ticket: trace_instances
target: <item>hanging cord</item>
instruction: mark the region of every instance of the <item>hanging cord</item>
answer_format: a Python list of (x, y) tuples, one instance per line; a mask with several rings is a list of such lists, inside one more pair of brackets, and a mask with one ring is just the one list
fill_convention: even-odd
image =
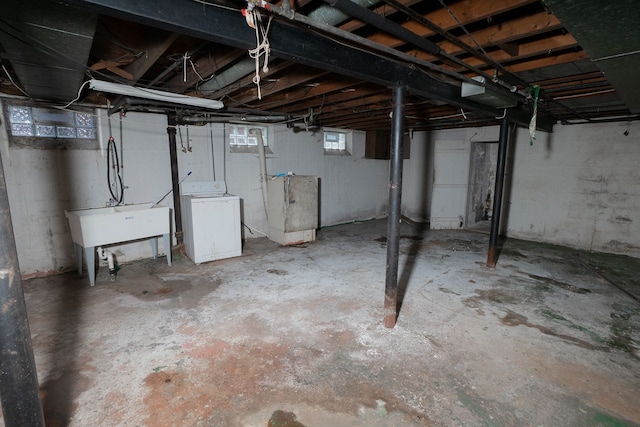
[[(119, 162), (116, 144), (114, 139), (111, 135), (109, 138), (107, 150), (107, 179), (109, 190), (113, 200), (115, 201), (117, 205), (121, 204), (123, 199), (123, 185), (121, 177), (118, 171), (119, 169)], [(113, 169), (113, 177), (115, 181), (113, 183), (111, 179), (112, 171)], [(111, 165), (111, 161), (113, 161), (113, 165)]]
[(212, 161), (213, 177), (214, 182), (216, 179), (216, 175), (215, 154), (215, 149), (213, 133), (213, 127), (212, 123), (209, 123), (210, 138), (211, 150)]
[(122, 120), (124, 116), (124, 112), (121, 110), (119, 114), (119, 127), (120, 147), (120, 151), (119, 155), (120, 157), (119, 168), (120, 180), (122, 184), (122, 195), (121, 199), (122, 199), (120, 203), (124, 203), (124, 198), (123, 196), (125, 187), (124, 184), (124, 158), (123, 135), (123, 131)]
[[(124, 193), (124, 188), (120, 172), (120, 166), (116, 144), (112, 134), (111, 117), (108, 115), (109, 133), (110, 134), (107, 147), (107, 181), (109, 189), (113, 202), (117, 205), (122, 204)], [(113, 182), (112, 182), (112, 174), (113, 176)]]
[(187, 150), (184, 144), (183, 140), (180, 126), (178, 126), (178, 133), (180, 141), (181, 147), (182, 152), (185, 153), (187, 152)]
[(256, 35), (256, 48), (248, 51), (251, 58), (255, 59), (256, 73), (255, 77), (253, 79), (253, 83), (257, 85), (258, 100), (262, 100), (260, 82), (260, 57), (264, 55), (264, 61), (262, 70), (265, 74), (269, 71), (268, 66), (270, 51), (270, 45), (268, 39), (268, 34), (273, 16), (270, 16), (266, 28), (263, 25), (261, 15), (258, 10), (254, 8), (252, 3), (248, 3), (248, 9), (243, 9), (242, 13), (250, 27), (255, 29)]
[(199, 73), (196, 69), (196, 67), (192, 60), (191, 61), (191, 56), (188, 51), (184, 53), (183, 58), (183, 81), (187, 83), (187, 61), (191, 67), (193, 71), (200, 80), (204, 82), (205, 80)]
[(533, 141), (536, 140), (535, 133), (536, 135), (537, 119), (537, 108), (540, 89), (540, 85), (536, 85), (531, 88), (534, 94), (533, 114), (529, 126), (530, 141), (530, 145), (533, 145)]

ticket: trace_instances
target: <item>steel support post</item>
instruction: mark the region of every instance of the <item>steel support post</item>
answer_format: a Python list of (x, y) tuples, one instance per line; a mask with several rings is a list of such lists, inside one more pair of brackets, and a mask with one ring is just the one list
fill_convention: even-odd
[(387, 246), (386, 278), (385, 287), (384, 318), (384, 327), (391, 328), (395, 327), (397, 316), (397, 297), (398, 291), (397, 286), (400, 231), (400, 216), (403, 160), (404, 114), (405, 87), (399, 86), (393, 89), (392, 131), (390, 170), (389, 205)]
[(172, 188), (174, 207), (175, 228), (176, 246), (176, 251), (183, 254), (184, 253), (183, 232), (181, 214), (180, 192), (179, 185), (179, 176), (176, 140), (176, 128), (177, 124), (173, 124), (174, 120), (169, 117), (169, 125), (167, 128), (167, 132), (169, 136), (169, 142), (170, 158), (172, 182)]
[(0, 378), (0, 397), (5, 427), (45, 427), (36, 368), (29, 327), (13, 230), (5, 177), (1, 159), (0, 160), (0, 308)]
[(496, 175), (494, 195), (493, 207), (489, 246), (487, 258), (487, 266), (492, 268), (496, 266), (498, 255), (498, 240), (499, 234), (504, 180), (507, 150), (509, 135), (509, 116), (507, 112), (501, 121), (499, 139), (499, 149), (498, 153)]

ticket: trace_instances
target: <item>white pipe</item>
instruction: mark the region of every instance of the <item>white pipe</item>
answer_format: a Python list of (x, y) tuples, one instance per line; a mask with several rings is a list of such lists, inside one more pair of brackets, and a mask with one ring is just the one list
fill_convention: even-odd
[(116, 271), (114, 263), (113, 255), (110, 251), (106, 250), (104, 250), (100, 245), (97, 249), (97, 253), (100, 259), (107, 260), (108, 264), (109, 272), (111, 281), (114, 281), (116, 277)]
[(102, 118), (101, 111), (100, 109), (96, 109), (97, 123), (98, 140), (100, 153), (100, 157), (105, 157), (106, 155), (106, 150), (104, 146), (104, 141), (102, 127)]
[(249, 129), (249, 134), (257, 138), (260, 168), (260, 179), (264, 205), (265, 213), (268, 218), (268, 206), (267, 183), (266, 159), (262, 133), (261, 129), (255, 128)]

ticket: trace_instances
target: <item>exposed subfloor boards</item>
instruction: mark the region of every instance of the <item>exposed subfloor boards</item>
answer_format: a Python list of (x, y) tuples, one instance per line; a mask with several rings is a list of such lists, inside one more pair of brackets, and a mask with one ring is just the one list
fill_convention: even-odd
[(284, 248), (264, 238), (247, 240), (242, 257), (195, 266), (189, 259), (177, 259), (171, 267), (160, 261), (146, 260), (123, 265), (113, 283), (104, 267), (99, 270), (95, 287), (71, 274), (25, 281), (24, 287), (47, 426), (307, 426), (544, 425), (640, 425), (640, 304), (609, 283), (609, 279), (637, 296), (639, 290), (640, 260), (627, 257), (587, 253), (565, 248), (510, 239), (502, 243), (498, 267), (490, 269), (485, 266), (488, 237), (478, 232), (425, 230), (405, 223), (401, 227), (398, 298), (401, 303), (395, 328), (384, 328), (382, 305), (385, 287), (386, 221), (376, 220), (321, 229), (316, 242)]

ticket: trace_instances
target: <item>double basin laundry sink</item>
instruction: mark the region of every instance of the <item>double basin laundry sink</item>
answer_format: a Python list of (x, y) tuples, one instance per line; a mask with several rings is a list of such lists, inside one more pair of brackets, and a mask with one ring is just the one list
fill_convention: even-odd
[(75, 244), (78, 267), (78, 274), (82, 274), (82, 252), (84, 248), (91, 286), (95, 284), (95, 247), (141, 239), (150, 238), (154, 259), (157, 258), (157, 240), (159, 236), (163, 237), (168, 264), (171, 265), (170, 228), (170, 209), (165, 206), (152, 205), (150, 202), (141, 204), (125, 205), (110, 207), (70, 210), (64, 212), (70, 224), (72, 240)]

